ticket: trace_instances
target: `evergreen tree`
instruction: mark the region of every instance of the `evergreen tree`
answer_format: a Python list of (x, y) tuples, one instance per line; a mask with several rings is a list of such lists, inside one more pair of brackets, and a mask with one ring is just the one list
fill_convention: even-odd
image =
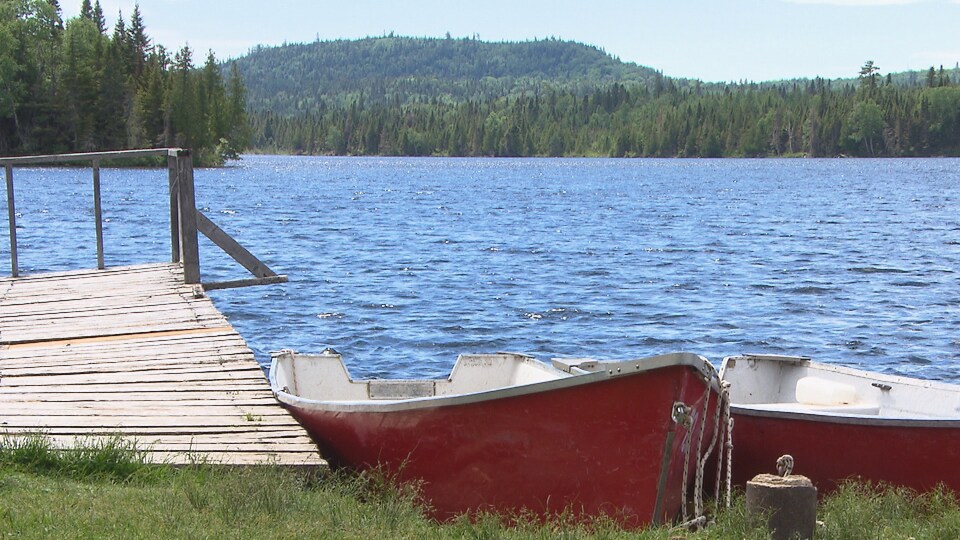
[(64, 34), (64, 50), (65, 62), (63, 72), (63, 84), (70, 90), (66, 94), (66, 131), (72, 147), (78, 151), (92, 151), (97, 149), (96, 130), (96, 111), (95, 106), (101, 89), (100, 84), (101, 71), (99, 54), (102, 49), (101, 39), (106, 39), (99, 31), (92, 19), (80, 17), (67, 22)]
[(169, 133), (171, 137), (167, 139), (167, 144), (177, 146), (190, 147), (195, 138), (195, 119), (198, 118), (192, 74), (192, 51), (186, 44), (175, 54), (173, 63), (170, 84), (167, 96), (166, 108), (169, 112)]
[(96, 0), (94, 5), (92, 14), (92, 18), (101, 34), (106, 34), (106, 23), (101, 5), (99, 0)]
[(109, 150), (173, 144), (193, 145), (198, 163), (219, 164), (224, 159), (218, 142), (225, 134), (236, 132), (239, 146), (232, 147), (230, 157), (243, 150), (245, 127), (231, 123), (245, 119), (242, 102), (244, 94), (241, 78), (234, 79), (232, 91), (241, 101), (228, 104), (218, 62), (211, 56), (203, 72), (193, 68), (189, 48), (181, 49), (174, 66), (162, 46), (152, 47), (137, 5), (128, 30), (121, 12), (111, 37), (104, 32), (100, 2), (83, 1), (81, 15), (62, 24), (58, 0), (0, 0), (0, 154)]
[(8, 154), (14, 138), (18, 138), (19, 127), (18, 105), (23, 99), (25, 86), (19, 76), (23, 68), (20, 63), (15, 53), (20, 47), (18, 36), (14, 28), (15, 22), (15, 13), (12, 2), (0, 2), (0, 154)]
[(82, 0), (80, 14), (81, 18), (93, 21), (94, 19), (94, 12), (90, 0)]
[[(279, 83), (289, 80), (283, 72), (306, 71), (298, 57), (276, 56), (267, 69), (233, 61), (226, 73), (211, 52), (200, 69), (194, 66), (190, 47), (181, 48), (172, 60), (163, 45), (152, 45), (137, 4), (128, 25), (121, 14), (109, 37), (98, 22), (99, 2), (82, 5), (80, 16), (63, 23), (57, 0), (0, 0), (0, 154), (47, 153), (170, 145), (193, 147), (198, 164), (214, 164), (235, 156), (250, 144), (260, 151), (339, 154), (515, 156), (766, 156), (789, 155), (831, 156), (843, 153), (871, 156), (960, 155), (960, 92), (947, 69), (887, 77), (883, 85), (872, 61), (861, 67), (858, 80), (835, 83), (821, 79), (802, 82), (710, 85), (624, 70), (614, 79), (566, 78), (557, 71), (596, 65), (598, 50), (551, 41), (520, 44), (486, 44), (475, 40), (383, 38), (327, 44), (344, 59), (357, 58), (353, 49), (366, 50), (368, 58), (385, 58), (403, 48), (402, 60), (373, 69), (370, 63), (336, 64), (355, 79), (331, 77), (331, 86), (298, 96), (296, 108), (289, 109), (282, 85), (268, 97), (250, 97), (243, 76)], [(307, 52), (308, 46), (282, 48), (283, 55)], [(542, 70), (538, 76), (522, 71), (524, 64)], [(248, 115), (248, 98), (262, 107)], [(573, 64), (563, 63), (567, 53), (573, 54)], [(428, 69), (411, 77), (408, 69)]]
[(154, 53), (148, 58), (140, 78), (134, 104), (134, 111), (139, 123), (134, 125), (131, 134), (131, 146), (136, 147), (163, 145), (167, 139), (167, 128), (165, 103), (164, 62), (159, 53)]
[(138, 77), (142, 74), (151, 45), (150, 39), (147, 35), (145, 25), (140, 12), (139, 2), (134, 7), (127, 38), (131, 46), (132, 64), (134, 77)]
[[(234, 160), (250, 143), (250, 134), (246, 111), (246, 90), (235, 62), (231, 67), (226, 89), (226, 123), (228, 130), (225, 135), (226, 144), (223, 150), (223, 157)], [(309, 138), (312, 142), (313, 135)]]
[(869, 60), (860, 68), (859, 76), (860, 88), (870, 94), (877, 89), (877, 81), (879, 77), (879, 67), (875, 65), (873, 60)]

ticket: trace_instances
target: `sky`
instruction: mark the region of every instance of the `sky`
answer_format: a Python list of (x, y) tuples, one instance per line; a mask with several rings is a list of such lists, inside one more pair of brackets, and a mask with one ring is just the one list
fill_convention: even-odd
[[(597, 46), (615, 57), (662, 71), (665, 75), (714, 82), (766, 81), (797, 78), (853, 78), (867, 60), (873, 60), (882, 74), (956, 66), (960, 57), (960, 0), (486, 0), (470, 2), (435, 0), (374, 1), (370, 0), (139, 0), (140, 8), (149, 37), (173, 51), (189, 44), (199, 64), (211, 49), (219, 60), (245, 55), (252, 47), (386, 35), (429, 37), (475, 37), (487, 41), (520, 41), (553, 37)], [(136, 0), (99, 0), (111, 29), (120, 12), (128, 22)], [(60, 0), (65, 19), (77, 16), (82, 0)]]

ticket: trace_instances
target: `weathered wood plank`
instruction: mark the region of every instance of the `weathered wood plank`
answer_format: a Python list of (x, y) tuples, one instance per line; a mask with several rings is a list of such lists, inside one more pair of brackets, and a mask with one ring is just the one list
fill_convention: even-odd
[(197, 464), (243, 466), (258, 465), (266, 463), (278, 466), (313, 469), (317, 468), (314, 455), (310, 453), (290, 453), (264, 452), (257, 454), (246, 452), (239, 452), (235, 453), (221, 452), (186, 453), (182, 452), (161, 452), (157, 451), (150, 453), (151, 462), (173, 465), (193, 465)]
[(38, 413), (62, 416), (71, 416), (96, 414), (103, 416), (140, 416), (144, 417), (167, 416), (186, 413), (192, 416), (217, 416), (238, 415), (248, 422), (253, 418), (272, 416), (288, 417), (286, 411), (274, 404), (244, 405), (228, 404), (191, 404), (175, 403), (143, 404), (135, 402), (110, 403), (106, 402), (65, 402), (57, 403), (25, 402), (25, 403), (4, 403), (4, 416), (25, 416), (36, 417)]
[(192, 156), (188, 153), (183, 153), (177, 156), (178, 177), (177, 192), (178, 199), (177, 204), (179, 212), (180, 245), (181, 255), (180, 260), (183, 266), (184, 283), (199, 284), (201, 280), (199, 262), (199, 249), (197, 225), (197, 212), (195, 202), (194, 174), (192, 160)]
[[(133, 359), (102, 359), (79, 360), (73, 359), (47, 362), (15, 361), (5, 362), (0, 376), (13, 376), (43, 373), (54, 374), (69, 374), (91, 372), (146, 371), (170, 367), (179, 367), (183, 365), (185, 360), (190, 360), (184, 352), (166, 355), (151, 355)], [(250, 353), (237, 348), (232, 350), (211, 351), (204, 355), (203, 365), (214, 364), (226, 367), (233, 363), (248, 363), (251, 359)]]
[(43, 155), (16, 157), (8, 157), (0, 158), (0, 164), (7, 166), (18, 166), (34, 164), (64, 163), (69, 162), (118, 159), (127, 159), (154, 156), (164, 156), (173, 155), (181, 149), (165, 148), (161, 149), (145, 149), (110, 151), (67, 154)]
[[(283, 439), (274, 440), (234, 441), (223, 439), (217, 439), (209, 441), (172, 440), (168, 437), (164, 438), (158, 438), (143, 437), (128, 440), (134, 443), (138, 449), (153, 452), (242, 452), (266, 450), (274, 453), (307, 452), (311, 451), (311, 443), (292, 441)], [(79, 443), (88, 445), (112, 440), (110, 437), (97, 437), (86, 440), (78, 440), (72, 437), (51, 437), (47, 440), (59, 447), (69, 448)]]
[(41, 410), (80, 406), (85, 407), (103, 406), (107, 404), (117, 407), (141, 407), (146, 408), (174, 400), (178, 406), (188, 407), (197, 406), (229, 406), (238, 407), (261, 406), (273, 406), (277, 403), (270, 393), (266, 392), (262, 395), (218, 395), (214, 393), (198, 393), (193, 396), (182, 397), (167, 395), (152, 397), (148, 394), (115, 394), (108, 396), (96, 394), (70, 394), (59, 396), (47, 394), (19, 394), (15, 396), (0, 394), (0, 402), (6, 411), (10, 407), (23, 406), (36, 408), (30, 410)]
[(62, 282), (66, 279), (77, 280), (82, 283), (83, 279), (100, 279), (106, 281), (116, 280), (118, 276), (123, 275), (127, 276), (132, 275), (149, 276), (150, 278), (167, 277), (176, 278), (181, 271), (176, 264), (163, 264), (159, 265), (136, 265), (112, 267), (106, 270), (84, 269), (47, 272), (39, 274), (26, 275), (15, 278), (5, 277), (0, 278), (0, 282), (13, 282), (20, 286), (27, 286), (41, 282)]
[(162, 426), (229, 426), (245, 422), (252, 427), (257, 426), (294, 426), (298, 425), (292, 418), (281, 416), (263, 416), (251, 421), (244, 420), (243, 415), (194, 415), (170, 416), (99, 415), (95, 417), (88, 416), (54, 415), (31, 416), (23, 415), (5, 415), (3, 417), (3, 426), (8, 429), (16, 428), (40, 431), (47, 427), (58, 426), (89, 427), (108, 427), (131, 426), (145, 427)]
[[(183, 310), (184, 301), (181, 297), (173, 295), (153, 295), (147, 296), (139, 295), (128, 299), (119, 299), (115, 297), (95, 299), (70, 299), (39, 303), (25, 303), (18, 305), (5, 305), (3, 310), (0, 314), (0, 322), (9, 321), (14, 322), (25, 317), (29, 317), (33, 319), (52, 318), (86, 318), (108, 310), (114, 313), (152, 313), (159, 310)], [(196, 302), (191, 305), (192, 309), (209, 310), (213, 307), (200, 302)]]
[(51, 435), (80, 437), (87, 436), (121, 436), (125, 437), (169, 435), (175, 437), (181, 436), (190, 437), (201, 435), (214, 437), (221, 436), (230, 438), (255, 436), (262, 437), (283, 437), (287, 438), (304, 436), (303, 430), (298, 426), (192, 426), (188, 428), (183, 428), (176, 426), (155, 426), (146, 428), (136, 427), (95, 427), (79, 428), (75, 426), (50, 427), (40, 431), (18, 430), (7, 430), (0, 426), (0, 437), (37, 436)]
[(197, 209), (196, 214), (196, 224), (198, 230), (257, 278), (275, 277), (277, 274), (213, 222)]
[[(153, 323), (145, 322), (126, 326), (121, 323), (109, 326), (103, 325), (90, 325), (86, 327), (76, 327), (68, 329), (62, 329), (64, 336), (70, 339), (87, 338), (95, 338), (110, 335), (137, 334), (147, 332), (162, 332), (184, 330), (200, 327), (215, 328), (221, 325), (222, 321), (214, 319), (200, 319), (192, 322), (188, 321), (161, 321)], [(51, 330), (55, 332), (56, 328), (46, 328), (45, 331), (38, 329), (22, 329), (17, 332), (9, 332), (5, 329), (0, 331), (0, 343), (15, 344), (42, 341), (49, 335)]]
[(15, 388), (6, 388), (0, 384), (0, 394), (9, 393), (21, 394), (26, 393), (91, 393), (96, 392), (105, 393), (154, 392), (178, 392), (197, 391), (220, 392), (236, 392), (265, 389), (264, 385), (260, 382), (252, 379), (241, 379), (229, 381), (216, 380), (211, 381), (175, 382), (150, 382), (118, 384), (52, 385), (43, 384), (31, 386), (26, 385)]
[(16, 230), (16, 221), (15, 196), (12, 164), (4, 164), (6, 189), (7, 195), (8, 219), (8, 226), (10, 241), (11, 269), (11, 275), (15, 278), (19, 275), (18, 260), (18, 244)]
[[(27, 365), (40, 365), (44, 362), (60, 365), (69, 365), (71, 361), (75, 363), (79, 362), (109, 364), (113, 363), (140, 360), (148, 360), (183, 357), (195, 358), (197, 363), (202, 363), (206, 360), (216, 360), (219, 355), (252, 354), (250, 350), (243, 342), (217, 341), (208, 344), (203, 342), (187, 342), (153, 346), (144, 343), (142, 355), (129, 350), (117, 349), (105, 344), (101, 347), (84, 347), (77, 345), (73, 339), (60, 345), (61, 349), (39, 348), (19, 348), (35, 343), (13, 344), (8, 346), (4, 352), (9, 354), (9, 366), (19, 363)], [(74, 354), (67, 354), (71, 349), (77, 352)]]
[(150, 447), (150, 460), (174, 463), (206, 462), (232, 464), (278, 463), (299, 466), (326, 466), (306, 432), (273, 398), (261, 369), (243, 340), (198, 288), (183, 285), (182, 269), (173, 264), (129, 267), (99, 271), (78, 271), (0, 280), (0, 436), (14, 436), (40, 432), (68, 447), (80, 438), (126, 436)]
[(135, 354), (144, 349), (160, 347), (193, 347), (201, 351), (206, 345), (217, 346), (222, 343), (239, 343), (247, 346), (240, 336), (228, 326), (213, 326), (158, 332), (144, 332), (110, 336), (100, 336), (89, 338), (76, 338), (9, 345), (5, 346), (5, 357), (15, 358), (28, 357), (73, 356), (76, 351), (94, 352), (108, 354)]

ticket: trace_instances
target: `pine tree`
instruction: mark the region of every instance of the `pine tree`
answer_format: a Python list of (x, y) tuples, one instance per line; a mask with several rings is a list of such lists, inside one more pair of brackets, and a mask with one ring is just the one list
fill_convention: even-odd
[(226, 123), (228, 130), (225, 136), (227, 141), (224, 154), (226, 158), (235, 159), (248, 145), (250, 141), (250, 133), (246, 110), (246, 91), (236, 63), (232, 63), (226, 89)]
[(80, 15), (81, 18), (93, 21), (94, 19), (94, 15), (93, 8), (91, 4), (90, 0), (82, 0)]
[(82, 17), (68, 21), (64, 34), (64, 47), (65, 61), (63, 75), (64, 86), (70, 90), (66, 95), (66, 128), (72, 148), (78, 151), (92, 151), (97, 149), (96, 128), (96, 104), (100, 91), (101, 60), (99, 56), (103, 46), (101, 39), (106, 39), (99, 31), (92, 19)]
[(134, 148), (145, 146), (156, 146), (165, 144), (166, 138), (165, 134), (166, 118), (164, 103), (165, 92), (164, 85), (164, 63), (159, 54), (155, 53), (148, 58), (138, 83), (138, 88), (134, 102), (136, 116), (139, 120), (139, 125), (134, 125), (131, 131), (132, 144)]
[(166, 144), (184, 147), (189, 147), (194, 143), (196, 128), (195, 124), (199, 121), (192, 75), (192, 51), (186, 44), (176, 53), (172, 67), (170, 86), (168, 91), (166, 107), (169, 112), (169, 136)]
[(223, 80), (219, 65), (213, 52), (209, 51), (204, 65), (200, 73), (201, 80), (198, 95), (200, 106), (199, 112), (202, 118), (202, 124), (199, 128), (199, 138), (197, 142), (201, 147), (215, 149), (216, 156), (212, 159), (222, 162), (221, 149), (225, 144), (228, 131), (226, 124), (225, 103), (225, 92)]
[(96, 0), (93, 9), (92, 15), (92, 19), (96, 24), (98, 29), (101, 34), (106, 34), (106, 23), (103, 11), (100, 4), (100, 0)]
[(22, 101), (25, 89), (22, 81), (19, 76), (23, 68), (16, 58), (15, 51), (20, 48), (19, 40), (13, 28), (15, 17), (12, 3), (0, 2), (0, 154), (9, 154), (12, 146), (19, 137), (18, 133), (20, 128), (18, 114), (18, 105)]
[(133, 76), (138, 77), (142, 74), (151, 46), (150, 39), (146, 33), (146, 28), (140, 12), (139, 3), (136, 3), (131, 17), (130, 26), (127, 37), (131, 46)]
[(126, 148), (128, 137), (128, 127), (126, 121), (132, 113), (132, 105), (127, 85), (128, 79), (122, 58), (121, 45), (114, 41), (107, 46), (106, 53), (100, 78), (99, 91), (97, 95), (95, 104), (96, 120), (96, 149), (101, 150), (118, 150)]
[(877, 89), (877, 80), (879, 76), (879, 67), (875, 65), (873, 60), (869, 60), (860, 68), (859, 76), (860, 88), (870, 94)]

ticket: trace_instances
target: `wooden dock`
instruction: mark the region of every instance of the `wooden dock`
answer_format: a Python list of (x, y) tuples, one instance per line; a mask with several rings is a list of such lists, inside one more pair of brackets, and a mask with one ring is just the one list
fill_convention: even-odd
[(327, 466), (304, 430), (275, 400), (250, 348), (201, 290), (201, 285), (185, 284), (181, 263), (159, 264), (56, 273), (0, 279), (0, 436), (44, 433), (61, 446), (119, 435), (149, 451), (148, 460), (161, 463), (274, 464), (308, 467)]

